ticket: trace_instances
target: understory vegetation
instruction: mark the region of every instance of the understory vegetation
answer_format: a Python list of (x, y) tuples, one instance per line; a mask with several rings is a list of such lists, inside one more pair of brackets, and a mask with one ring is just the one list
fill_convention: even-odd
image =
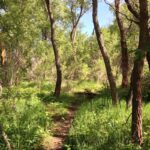
[[(54, 135), (53, 130), (54, 122), (53, 118), (58, 117), (63, 118), (67, 115), (68, 111), (67, 107), (73, 102), (81, 104), (77, 111), (73, 123), (63, 147), (64, 150), (85, 150), (83, 149), (92, 150), (94, 149), (97, 150), (101, 149), (106, 150), (117, 150), (119, 149), (124, 150), (137, 149), (141, 148), (132, 144), (131, 139), (130, 132), (131, 120), (131, 110), (126, 110), (126, 106), (124, 97), (120, 98), (120, 102), (118, 107), (112, 107), (111, 101), (110, 94), (107, 89), (101, 87), (101, 91), (96, 83), (84, 82), (80, 84), (72, 89), (73, 93), (67, 94), (62, 94), (60, 98), (56, 98), (52, 95), (52, 91), (53, 87), (48, 81), (39, 86), (37, 83), (31, 82), (22, 82), (19, 86), (7, 89), (4, 90), (1, 100), (0, 105), (0, 110), (1, 114), (0, 120), (3, 124), (4, 131), (6, 132), (12, 146), (16, 150), (41, 149), (45, 146), (44, 140), (48, 138), (49, 139)], [(146, 101), (143, 105), (143, 134), (144, 142), (142, 146), (142, 150), (148, 150), (150, 146), (150, 126), (149, 124), (150, 120), (149, 116), (150, 108), (150, 103)], [(82, 93), (85, 89), (89, 88), (94, 90), (98, 95), (94, 98), (90, 98), (84, 95), (72, 94), (77, 91)], [(6, 146), (1, 138), (0, 143), (0, 150), (6, 150)], [(120, 95), (126, 95), (126, 91), (120, 89)]]
[[(36, 149), (42, 145), (42, 144), (41, 140), (48, 136), (52, 135), (51, 128), (53, 126), (52, 117), (55, 116), (65, 116), (67, 113), (67, 108), (66, 108), (70, 103), (72, 99), (68, 96), (62, 95), (61, 98), (57, 99), (50, 94), (52, 90), (52, 86), (48, 83), (50, 82), (45, 82), (41, 87), (37, 86), (37, 83), (29, 82), (24, 82), (19, 85), (20, 86), (10, 88), (8, 89), (4, 89), (4, 90), (0, 103), (0, 110), (1, 114), (0, 118), (0, 122), (3, 122), (3, 130), (6, 132), (12, 146), (14, 150), (23, 150)], [(6, 146), (2, 138), (0, 141), (0, 149), (2, 150), (6, 150)]]
[[(138, 146), (133, 145), (131, 139), (131, 134), (130, 130), (131, 124), (131, 110), (126, 111), (126, 106), (124, 101), (122, 100), (117, 108), (112, 107), (110, 103), (110, 98), (96, 98), (91, 100), (91, 101), (87, 103), (83, 103), (76, 115), (76, 116), (70, 131), (64, 147), (69, 150), (94, 150), (92, 149), (99, 150), (137, 150), (141, 149), (145, 150), (149, 150), (150, 144), (150, 126), (149, 122), (150, 122), (149, 114), (150, 108), (150, 104), (148, 103), (143, 104), (143, 134), (144, 142), (142, 146), (142, 148)], [(108, 95), (103, 95), (106, 96)]]

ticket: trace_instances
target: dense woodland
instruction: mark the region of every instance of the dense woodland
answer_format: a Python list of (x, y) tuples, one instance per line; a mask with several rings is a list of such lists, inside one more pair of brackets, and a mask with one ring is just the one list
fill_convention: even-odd
[[(150, 150), (150, 66), (150, 0), (53, 0), (0, 0), (0, 55), (1, 53), (0, 65), (0, 150), (56, 150), (60, 149), (69, 150), (142, 150)], [(99, 6), (104, 2), (109, 8), (114, 17), (113, 22), (105, 27), (100, 26), (101, 21), (106, 19), (99, 13)], [(89, 12), (93, 20), (93, 34), (83, 32), (84, 25), (81, 18)]]

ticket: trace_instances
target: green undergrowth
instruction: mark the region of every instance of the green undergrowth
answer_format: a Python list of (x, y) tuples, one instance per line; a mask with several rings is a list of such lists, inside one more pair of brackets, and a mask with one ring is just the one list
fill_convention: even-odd
[[(68, 112), (67, 113), (67, 108), (73, 100), (73, 96), (65, 95), (67, 94), (62, 94), (60, 98), (57, 98), (53, 97), (53, 87), (50, 83), (46, 82), (42, 85), (39, 86), (37, 83), (27, 82), (23, 82), (18, 86), (3, 90), (3, 95), (1, 96), (0, 103), (0, 123), (3, 127), (3, 129), (7, 135), (9, 139), (11, 145), (14, 150), (25, 150), (38, 149), (41, 143), (42, 139), (43, 139), (53, 134), (51, 130), (51, 129), (53, 125), (53, 117), (57, 116), (62, 117), (64, 117)], [(0, 150), (5, 150), (7, 149), (4, 141), (3, 138), (0, 138)]]
[(92, 81), (79, 81), (81, 82), (77, 81), (79, 82), (71, 81), (73, 82), (68, 82), (70, 83), (65, 86), (69, 86), (69, 91), (74, 92), (72, 93), (77, 92), (82, 92), (86, 90), (88, 90), (92, 92), (96, 92), (104, 87), (100, 84)]
[[(76, 101), (76, 103), (81, 105), (78, 110), (69, 133), (68, 137), (64, 146), (64, 149), (73, 150), (128, 150), (140, 149), (131, 144), (131, 134), (130, 130), (131, 124), (131, 110), (127, 111), (125, 109), (125, 102), (121, 101), (118, 107), (112, 107), (110, 96), (108, 89), (104, 89), (99, 92), (100, 88), (97, 84), (90, 82), (86, 82), (80, 83), (73, 87), (73, 89), (68, 89), (73, 92), (74, 90), (75, 94), (68, 94), (62, 93), (58, 99), (53, 96), (53, 91), (54, 87), (48, 82), (41, 84), (30, 82), (22, 82), (20, 85), (9, 88), (3, 89), (3, 94), (0, 99), (0, 123), (8, 137), (11, 145), (14, 150), (41, 150), (44, 146), (44, 141), (50, 140), (53, 135), (52, 129), (54, 126), (54, 120), (60, 118), (65, 118), (68, 113), (68, 107), (72, 102)], [(143, 105), (143, 133), (144, 139), (143, 150), (147, 150), (150, 146), (150, 105), (148, 102)], [(87, 89), (92, 92), (96, 92), (96, 98), (92, 99), (84, 95), (84, 91)], [(7, 149), (4, 141), (2, 137), (0, 139), (0, 150), (5, 150)], [(119, 96), (125, 98), (127, 91), (121, 90), (119, 88)], [(77, 95), (78, 90), (81, 95)]]
[(131, 143), (131, 110), (126, 111), (125, 106), (125, 102), (120, 102), (119, 106), (117, 107), (113, 107), (110, 102), (109, 98), (106, 99), (102, 98), (96, 98), (91, 101), (87, 103), (83, 103), (76, 115), (75, 119), (69, 133), (69, 135), (64, 146), (64, 149), (71, 150), (139, 150), (137, 149), (149, 150), (150, 148), (150, 116), (149, 118), (150, 110), (150, 104), (144, 104), (143, 107), (143, 129), (144, 143), (142, 148), (136, 146)]

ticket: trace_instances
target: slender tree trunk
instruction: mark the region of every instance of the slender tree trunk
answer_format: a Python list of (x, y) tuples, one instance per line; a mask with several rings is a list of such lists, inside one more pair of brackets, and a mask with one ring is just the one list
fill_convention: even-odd
[(47, 40), (47, 35), (48, 37), (47, 33), (48, 35), (47, 30), (46, 28), (43, 28), (41, 32), (42, 32), (42, 38), (43, 40)]
[(134, 63), (134, 68), (133, 68), (131, 84), (133, 92), (132, 107), (132, 142), (141, 145), (143, 141), (142, 136), (142, 83), (141, 85), (143, 71), (144, 61), (146, 55), (147, 47), (149, 43), (148, 26), (148, 1), (146, 0), (139, 0), (140, 12), (140, 23), (139, 28), (140, 26), (139, 44), (138, 51), (138, 55)]
[(129, 69), (128, 56), (128, 51), (126, 39), (126, 35), (125, 30), (122, 19), (119, 12), (120, 12), (120, 0), (115, 0), (115, 4), (116, 12), (115, 10), (116, 16), (116, 17), (120, 33), (120, 37), (121, 49), (121, 61), (122, 77), (122, 87), (125, 88), (128, 86), (128, 69), (129, 71), (128, 67)]
[(57, 96), (57, 98), (60, 94), (61, 90), (62, 74), (60, 60), (59, 52), (56, 42), (55, 27), (55, 22), (52, 11), (51, 6), (51, 1), (49, 0), (45, 0), (46, 6), (47, 6), (47, 10), (48, 14), (51, 27), (51, 40), (52, 44), (55, 57), (55, 62), (57, 74), (57, 76), (55, 88), (54, 96)]
[[(147, 53), (146, 57), (147, 59), (149, 70), (150, 72), (150, 43), (148, 46)], [(149, 28), (149, 33), (148, 38), (150, 42), (150, 26)]]
[[(150, 47), (147, 53), (147, 57), (146, 55), (148, 64), (149, 68), (150, 71), (150, 69)], [(150, 37), (149, 36), (149, 38), (150, 38)]]
[(70, 34), (71, 41), (73, 54), (74, 59), (75, 63), (77, 61), (76, 54), (76, 36), (77, 30), (77, 26), (73, 25), (72, 30)]
[(6, 58), (7, 58), (6, 54), (7, 56), (6, 51), (6, 50), (3, 46), (2, 48), (1, 53), (1, 62), (2, 76), (2, 85), (5, 87), (9, 85), (8, 72), (8, 64)]
[(112, 100), (113, 105), (117, 105), (118, 100), (117, 95), (116, 84), (113, 76), (111, 67), (109, 57), (107, 53), (107, 50), (104, 44), (104, 42), (102, 32), (99, 25), (98, 20), (97, 14), (98, 8), (98, 1), (96, 0), (92, 0), (93, 2), (93, 21), (96, 35), (98, 44), (103, 58), (105, 65), (108, 79), (110, 87), (111, 92)]
[(77, 13), (75, 10), (75, 13), (73, 9), (74, 7), (74, 2), (72, 1), (73, 2), (70, 8), (71, 13), (72, 17), (71, 21), (72, 19), (72, 29), (70, 35), (70, 37), (72, 46), (74, 61), (76, 62), (77, 61), (76, 54), (76, 39), (77, 29), (79, 22), (81, 18), (85, 12), (84, 11), (83, 4), (84, 2), (80, 4), (79, 15), (75, 14)]
[[(130, 82), (130, 88), (128, 92), (128, 94), (126, 98), (126, 109), (128, 110), (132, 105), (133, 94), (132, 87), (132, 86)], [(132, 74), (131, 77), (130, 81), (132, 81)]]

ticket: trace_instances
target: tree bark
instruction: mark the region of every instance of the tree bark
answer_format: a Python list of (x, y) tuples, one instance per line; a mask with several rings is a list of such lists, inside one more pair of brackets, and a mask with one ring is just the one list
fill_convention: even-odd
[(132, 107), (132, 142), (141, 145), (143, 141), (142, 136), (142, 83), (142, 79), (144, 63), (144, 60), (146, 56), (147, 47), (149, 43), (148, 20), (148, 1), (146, 0), (139, 0), (140, 14), (140, 19), (139, 28), (140, 26), (139, 43), (137, 57), (134, 62), (134, 67), (132, 73), (131, 84), (133, 92)]
[[(128, 94), (126, 98), (126, 109), (128, 110), (132, 105), (133, 94), (132, 87), (132, 86), (130, 82), (130, 88), (128, 92)], [(132, 81), (132, 74), (131, 77), (130, 81)]]
[(75, 63), (77, 61), (76, 54), (76, 45), (75, 47), (76, 41), (76, 36), (77, 30), (77, 26), (73, 25), (72, 30), (70, 34), (71, 41), (73, 54), (74, 59)]
[(8, 72), (8, 68), (7, 57), (6, 50), (3, 46), (1, 52), (1, 62), (2, 76), (2, 84), (5, 88), (6, 87), (9, 85)]
[[(147, 58), (148, 65), (149, 67), (149, 71), (150, 69), (150, 47), (149, 49), (146, 56)], [(149, 38), (150, 38), (150, 37), (149, 36)]]
[(51, 5), (51, 1), (49, 0), (45, 0), (46, 5), (48, 14), (51, 27), (51, 40), (54, 53), (55, 58), (55, 62), (57, 74), (57, 76), (55, 88), (54, 96), (59, 97), (61, 90), (62, 74), (60, 60), (59, 52), (56, 42), (55, 27), (55, 21), (54, 19), (52, 10)]
[(139, 15), (137, 11), (133, 8), (130, 0), (125, 0), (127, 6), (129, 11), (131, 12), (136, 19), (139, 19)]
[(108, 79), (110, 87), (112, 100), (113, 105), (117, 105), (118, 99), (117, 95), (116, 84), (113, 76), (111, 67), (109, 57), (107, 53), (107, 50), (104, 44), (104, 42), (102, 32), (99, 25), (98, 20), (97, 12), (98, 10), (98, 1), (96, 0), (92, 0), (93, 2), (93, 21), (96, 35), (98, 44), (103, 58), (105, 65)]
[(129, 68), (128, 57), (128, 51), (126, 39), (126, 35), (124, 26), (119, 11), (120, 13), (120, 0), (115, 0), (115, 12), (118, 25), (120, 33), (120, 37), (121, 51), (121, 61), (122, 77), (122, 87), (125, 88), (128, 86), (128, 72)]
[[(127, 6), (129, 11), (130, 11), (137, 21), (137, 23), (140, 27), (139, 21), (140, 19), (140, 15), (139, 14), (133, 7), (130, 0), (125, 0)], [(147, 53), (146, 57), (149, 67), (149, 71), (150, 69), (150, 50), (148, 50)], [(149, 38), (150, 40), (150, 36), (149, 34)]]

